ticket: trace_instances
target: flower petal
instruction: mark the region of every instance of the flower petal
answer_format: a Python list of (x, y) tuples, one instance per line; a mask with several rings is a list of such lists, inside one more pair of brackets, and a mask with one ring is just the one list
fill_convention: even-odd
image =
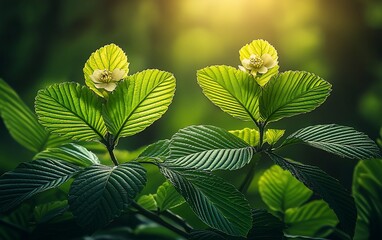
[(243, 67), (247, 69), (252, 69), (252, 68), (251, 64), (250, 59), (243, 59), (242, 62)]
[(121, 69), (117, 68), (115, 69), (114, 69), (111, 75), (112, 79), (112, 80), (117, 81), (121, 80), (124, 77), (125, 71)]
[(92, 75), (90, 75), (91, 80), (95, 83), (102, 83), (102, 81), (100, 81), (102, 73), (103, 73), (103, 70), (98, 69), (94, 70), (94, 71)]
[(247, 69), (244, 67), (240, 65), (238, 66), (239, 70), (246, 72), (247, 72)]
[(263, 54), (261, 57), (262, 61), (263, 59), (263, 64), (266, 68), (270, 68), (274, 67), (277, 63), (277, 61), (273, 59), (271, 55), (269, 54)]
[(104, 89), (108, 91), (113, 91), (115, 88), (117, 84), (114, 82), (110, 82), (108, 83), (97, 83), (96, 82), (95, 87), (99, 89)]
[(268, 70), (268, 68), (264, 66), (263, 66), (256, 71), (262, 74), (265, 74)]

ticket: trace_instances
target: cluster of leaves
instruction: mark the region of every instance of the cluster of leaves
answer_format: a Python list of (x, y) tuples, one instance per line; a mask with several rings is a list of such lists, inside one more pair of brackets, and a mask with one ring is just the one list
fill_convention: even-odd
[[(268, 128), (269, 124), (284, 118), (312, 111), (325, 101), (331, 90), (331, 84), (311, 73), (296, 71), (278, 72), (278, 65), (261, 70), (261, 74), (255, 74), (228, 66), (211, 66), (197, 71), (198, 82), (206, 96), (221, 109), (236, 118), (254, 123), (253, 128), (229, 131), (213, 126), (190, 126), (180, 130), (169, 140), (162, 140), (147, 147), (136, 159), (119, 164), (114, 152), (120, 138), (131, 136), (140, 132), (162, 116), (171, 102), (175, 91), (175, 77), (170, 73), (153, 69), (129, 75), (127, 57), (119, 47), (113, 44), (101, 48), (91, 55), (84, 68), (86, 87), (76, 83), (55, 84), (38, 92), (35, 107), (38, 119), (25, 106), (14, 91), (1, 80), (1, 115), (12, 136), (21, 144), (36, 153), (35, 160), (22, 164), (12, 171), (5, 173), (0, 179), (0, 212), (7, 212), (38, 193), (67, 184), (67, 201), (49, 207), (50, 211), (40, 211), (40, 218), (48, 218), (69, 211), (79, 226), (89, 233), (101, 229), (123, 214), (140, 214), (166, 227), (185, 238), (196, 239), (229, 239), (282, 238), (284, 233), (288, 235), (307, 235), (297, 223), (313, 216), (326, 217), (331, 220), (324, 225), (314, 225), (313, 236), (327, 236), (339, 221), (339, 229), (350, 238), (354, 235), (356, 212), (354, 200), (339, 182), (317, 167), (290, 160), (275, 153), (278, 149), (294, 144), (306, 144), (343, 157), (358, 159), (367, 159), (379, 156), (379, 148), (366, 135), (348, 127), (332, 124), (305, 127), (288, 136), (282, 143), (275, 146), (286, 131)], [(273, 168), (263, 177), (261, 190), (263, 199), (276, 216), (264, 210), (251, 208), (244, 194), (253, 176), (253, 170), (246, 178), (240, 190), (212, 172), (218, 170), (236, 170), (242, 168), (255, 159), (256, 154), (272, 160), (277, 165), (291, 173), (287, 175), (279, 169)], [(278, 60), (276, 49), (264, 40), (256, 40), (240, 49), (240, 60), (256, 59), (261, 63), (262, 59)], [(270, 189), (284, 189), (282, 185), (276, 186), (270, 176), (274, 171), (287, 180), (286, 187), (294, 186), (300, 195), (287, 205), (275, 201), (278, 195)], [(167, 181), (160, 186), (155, 193), (138, 196), (147, 183), (146, 169), (141, 164), (150, 164), (156, 166)], [(207, 225), (208, 229), (196, 230), (169, 210), (186, 202), (198, 218)], [(101, 70), (108, 74), (117, 70), (125, 73), (122, 80), (116, 79), (116, 88), (111, 92), (99, 88), (99, 83), (95, 76)], [(85, 147), (84, 141), (94, 141), (104, 144), (113, 165), (101, 164), (97, 156)], [(323, 199), (304, 204), (313, 193)], [(163, 219), (166, 214), (171, 223)], [(292, 191), (288, 197), (296, 197)]]

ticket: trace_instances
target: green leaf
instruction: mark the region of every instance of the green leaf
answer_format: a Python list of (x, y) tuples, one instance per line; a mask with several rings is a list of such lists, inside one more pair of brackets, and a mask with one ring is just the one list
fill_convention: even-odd
[(41, 152), (34, 156), (34, 159), (57, 159), (75, 164), (81, 166), (85, 167), (90, 166), (94, 164), (101, 164), (97, 156), (82, 146), (73, 143), (69, 143), (55, 148), (49, 148), (42, 152)]
[(54, 188), (62, 184), (68, 180), (76, 173), (80, 170), (80, 168), (69, 163), (55, 160), (38, 160), (21, 164), (14, 170), (3, 174), (0, 178), (0, 212), (6, 211), (16, 206), (36, 194), (52, 188)]
[(38, 205), (34, 208), (34, 214), (37, 224), (47, 223), (47, 222), (51, 223), (59, 221), (67, 220), (68, 218), (72, 217), (71, 214), (63, 214), (69, 209), (68, 205), (67, 200), (63, 200), (65, 201), (55, 201), (42, 204)]
[[(268, 42), (264, 40), (260, 39), (252, 41), (249, 45), (248, 43), (239, 50), (240, 58), (240, 62), (244, 59), (249, 59), (252, 54), (254, 54), (260, 57), (264, 54), (269, 54), (276, 62), (278, 59), (278, 57), (276, 49)], [(270, 69), (269, 69), (267, 73), (263, 74), (258, 74), (255, 78), (258, 83), (260, 86), (264, 86), (269, 81), (272, 76), (278, 73), (279, 66), (277, 65)]]
[(377, 157), (380, 155), (378, 146), (365, 134), (357, 131), (350, 127), (342, 126), (334, 124), (330, 124), (328, 125), (322, 125), (310, 126), (299, 130), (289, 136), (282, 145), (283, 146), (296, 143), (301, 143), (309, 145), (340, 156), (355, 159), (365, 159)]
[(267, 129), (265, 133), (264, 139), (268, 144), (273, 145), (284, 135), (285, 131), (286, 130), (272, 129)]
[(252, 224), (250, 208), (248, 203), (242, 194), (233, 186), (227, 183), (221, 178), (211, 174), (209, 172), (188, 170), (177, 168), (170, 168), (167, 166), (162, 164), (159, 169), (165, 177), (174, 185), (176, 189), (185, 199), (197, 216), (205, 223), (209, 226), (230, 235), (237, 236), (246, 236), (251, 227)]
[(170, 146), (170, 140), (166, 140), (161, 140), (155, 143), (151, 144), (145, 148), (143, 152), (140, 154), (138, 158), (139, 160), (143, 159), (159, 159), (162, 161), (168, 157), (170, 153), (169, 144)]
[(215, 105), (219, 107), (225, 112), (235, 117), (245, 121), (259, 120), (259, 95), (261, 91), (260, 87), (252, 76), (242, 71), (229, 66), (212, 66), (197, 71), (197, 80), (204, 93)]
[(198, 126), (190, 126), (182, 129), (172, 137), (170, 145), (170, 156), (166, 161), (167, 164), (173, 166), (180, 166), (186, 168), (191, 168), (201, 170), (216, 170), (220, 169), (231, 170), (238, 169), (246, 165), (251, 160), (255, 150), (249, 145), (241, 139), (237, 137), (225, 130), (214, 126), (200, 125)]
[(335, 214), (324, 201), (320, 200), (315, 200), (304, 205), (300, 207), (287, 209), (284, 216), (284, 220), (287, 226), (285, 232), (289, 235), (301, 236), (320, 237), (325, 237), (329, 235), (333, 230), (338, 223), (338, 220)]
[(381, 180), (382, 172), (382, 159), (373, 159), (368, 161), (360, 161), (355, 168), (353, 176), (353, 193), (355, 200), (358, 213), (355, 236), (354, 239), (382, 239), (382, 232), (381, 228), (382, 224), (382, 178)]
[(32, 218), (33, 211), (31, 206), (27, 204), (21, 204), (20, 206), (9, 213), (10, 214), (4, 215), (0, 214), (0, 240), (8, 240), (23, 239), (30, 234), (31, 230), (30, 226), (30, 222), (33, 221)]
[(267, 205), (271, 210), (276, 211), (283, 213), (288, 209), (300, 206), (304, 203), (310, 198), (313, 193), (302, 183), (293, 177), (289, 171), (286, 171), (277, 165), (274, 165), (263, 173), (258, 182), (259, 188), (259, 192), (262, 199)]
[(86, 85), (100, 96), (107, 96), (107, 92), (105, 90), (96, 88), (94, 83), (90, 77), (94, 72), (96, 70), (105, 70), (112, 71), (116, 69), (120, 69), (126, 71), (123, 77), (124, 79), (127, 75), (129, 71), (128, 65), (129, 66), (128, 60), (126, 55), (121, 48), (114, 44), (109, 44), (99, 49), (91, 54), (85, 65), (83, 69), (85, 80)]
[(143, 71), (128, 77), (126, 80), (120, 82), (114, 92), (108, 96), (109, 98), (105, 106), (104, 117), (109, 131), (114, 135), (116, 140), (120, 137), (130, 136), (140, 132), (157, 120), (165, 113), (173, 98), (175, 90), (175, 78), (171, 73), (154, 69)]
[(259, 131), (255, 129), (245, 128), (241, 130), (232, 130), (228, 132), (238, 137), (243, 140), (251, 146), (258, 146), (260, 141), (260, 135)]
[(13, 138), (20, 144), (32, 152), (38, 152), (42, 150), (47, 146), (56, 146), (66, 141), (66, 140), (50, 134), (38, 123), (36, 115), (32, 112), (20, 98), (16, 92), (4, 81), (0, 78), (0, 114), (4, 121), (5, 125)]
[[(190, 240), (227, 240), (227, 237), (222, 235), (223, 234), (214, 231), (208, 230), (194, 230), (190, 232), (189, 237)], [(233, 238), (236, 239), (238, 238)]]
[(39, 91), (35, 101), (36, 112), (39, 118), (40, 123), (54, 133), (72, 138), (72, 139), (88, 141), (91, 140), (97, 140), (102, 141), (105, 135), (107, 130), (101, 114), (102, 103), (101, 99), (94, 94), (91, 90), (84, 86), (74, 83), (63, 83), (59, 84), (54, 84), (47, 88)]
[(149, 195), (142, 195), (137, 201), (138, 204), (144, 208), (150, 211), (157, 211), (158, 208), (157, 203), (155, 199), (155, 195), (151, 194), (147, 194)]
[(267, 122), (277, 121), (285, 117), (290, 117), (298, 114), (310, 112), (323, 103), (328, 96), (331, 90), (331, 84), (319, 77), (311, 73), (306, 72), (288, 71), (272, 77), (272, 78), (264, 88), (263, 93), (260, 98), (260, 112), (263, 119)]
[(170, 182), (166, 181), (162, 184), (162, 185), (158, 187), (155, 197), (158, 207), (159, 211), (165, 211), (169, 209), (174, 208), (181, 205), (185, 202), (184, 198), (176, 191), (174, 187)]
[(283, 232), (284, 224), (276, 217), (269, 213), (265, 210), (259, 209), (253, 209), (252, 212), (253, 226), (249, 233), (247, 237), (248, 240), (253, 240), (257, 239), (266, 240), (284, 239), (283, 236), (284, 236)]
[(338, 181), (317, 167), (303, 164), (293, 161), (285, 159), (273, 153), (268, 153), (271, 159), (278, 165), (284, 169), (290, 171), (294, 177), (303, 183), (314, 192), (321, 196), (323, 200), (329, 204), (330, 208), (334, 210), (340, 222), (340, 228), (344, 230), (351, 238), (354, 234), (354, 232), (356, 217), (356, 210), (354, 200), (349, 193), (349, 192), (344, 189)]
[(76, 177), (70, 189), (68, 198), (70, 209), (75, 217), (79, 225), (89, 231), (93, 231), (106, 225), (121, 214), (129, 205), (138, 193), (142, 190), (146, 183), (146, 171), (141, 165), (135, 162), (129, 162), (112, 167), (101, 165), (94, 165), (88, 168)]

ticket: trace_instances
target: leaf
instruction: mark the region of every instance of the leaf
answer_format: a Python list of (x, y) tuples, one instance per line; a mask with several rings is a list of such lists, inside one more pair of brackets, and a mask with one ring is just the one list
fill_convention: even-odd
[(94, 83), (90, 77), (94, 72), (96, 70), (107, 70), (112, 71), (118, 68), (125, 71), (123, 78), (125, 78), (129, 71), (129, 63), (126, 55), (121, 48), (114, 44), (109, 44), (99, 49), (91, 54), (85, 65), (83, 69), (85, 80), (86, 85), (95, 92), (102, 97), (107, 95), (107, 92), (101, 89), (96, 88)]
[(204, 223), (213, 228), (233, 236), (246, 236), (251, 227), (251, 216), (249, 204), (241, 193), (233, 186), (227, 183), (221, 178), (204, 171), (196, 171), (177, 168), (171, 168), (163, 164), (160, 166), (160, 170), (165, 177), (173, 184), (178, 192), (183, 196), (194, 212)]
[[(239, 50), (240, 58), (240, 62), (244, 59), (249, 59), (252, 54), (254, 54), (260, 57), (264, 54), (269, 54), (276, 62), (278, 59), (278, 57), (276, 49), (268, 42), (264, 40), (260, 39), (252, 41), (249, 45), (248, 43)], [(277, 65), (270, 69), (269, 69), (267, 73), (260, 75), (259, 73), (255, 78), (256, 80), (260, 86), (264, 86), (269, 81), (272, 76), (278, 73), (279, 66)]]
[(184, 198), (176, 191), (174, 187), (170, 182), (166, 181), (162, 184), (162, 185), (158, 187), (155, 197), (158, 207), (159, 210), (163, 212), (169, 209), (174, 208), (181, 205), (185, 202)]
[(268, 144), (273, 145), (284, 135), (285, 131), (286, 130), (272, 129), (267, 129), (265, 133), (264, 139)]
[(269, 213), (265, 210), (261, 209), (253, 209), (252, 212), (253, 226), (249, 233), (247, 237), (248, 240), (253, 240), (257, 239), (266, 240), (284, 239), (283, 236), (284, 236), (283, 231), (284, 226), (282, 222), (276, 217)]
[(18, 205), (36, 194), (52, 188), (57, 187), (71, 178), (76, 173), (80, 170), (80, 168), (72, 164), (56, 160), (36, 160), (34, 161), (20, 164), (15, 170), (3, 174), (0, 178), (0, 212), (6, 211)]
[(360, 161), (355, 168), (353, 176), (353, 194), (358, 212), (355, 235), (354, 239), (380, 239), (382, 236), (381, 223), (382, 225), (382, 208), (381, 204), (382, 200), (382, 180), (380, 176), (382, 175), (382, 159), (373, 159), (368, 161)]
[(54, 133), (72, 138), (73, 139), (86, 141), (93, 140), (102, 141), (106, 133), (106, 127), (101, 114), (102, 103), (101, 99), (94, 94), (91, 90), (84, 86), (74, 83), (63, 83), (59, 84), (54, 84), (47, 88), (38, 92), (35, 104), (36, 110), (40, 123)]
[(66, 214), (67, 216), (63, 215), (68, 209), (68, 205), (67, 200), (63, 200), (65, 201), (55, 201), (42, 204), (38, 205), (34, 208), (34, 216), (37, 223), (37, 224), (41, 224), (49, 222), (50, 223), (62, 221), (68, 219), (68, 217), (72, 217), (71, 214)]
[(112, 167), (101, 165), (94, 165), (88, 168), (76, 177), (70, 189), (68, 200), (70, 208), (79, 225), (85, 229), (91, 232), (106, 225), (121, 214), (129, 205), (138, 193), (142, 190), (146, 183), (146, 171), (141, 165), (135, 162), (129, 162)]
[(0, 215), (0, 239), (4, 240), (8, 240), (23, 239), (30, 234), (31, 229), (30, 228), (30, 223), (32, 220), (32, 216), (33, 212), (31, 206), (26, 204), (22, 204), (7, 215)]
[(366, 159), (380, 156), (380, 153), (378, 147), (368, 136), (363, 133), (357, 131), (350, 127), (342, 126), (334, 124), (330, 124), (328, 125), (322, 125), (310, 126), (299, 130), (287, 137), (282, 146), (297, 143), (301, 143), (309, 145), (340, 156), (355, 159)]
[(144, 208), (150, 211), (157, 211), (158, 207), (157, 208), (157, 203), (155, 199), (155, 195), (151, 194), (147, 194), (149, 195), (143, 195), (138, 199), (137, 203)]
[(214, 126), (202, 125), (197, 126), (191, 126), (184, 128), (179, 131), (172, 137), (170, 145), (170, 156), (166, 161), (167, 164), (173, 166), (180, 166), (186, 168), (191, 168), (201, 170), (216, 170), (220, 169), (231, 170), (238, 169), (250, 162), (255, 151), (253, 148), (244, 141), (223, 129)]
[(69, 143), (55, 148), (49, 148), (42, 152), (41, 152), (34, 156), (34, 159), (57, 159), (75, 164), (81, 166), (85, 167), (90, 166), (94, 164), (101, 164), (97, 156), (82, 146), (73, 143)]
[[(0, 114), (4, 121), (6, 127), (13, 138), (24, 147), (33, 152), (38, 152), (42, 150), (47, 146), (53, 146), (66, 141), (66, 140), (50, 134), (39, 124), (35, 115), (20, 98), (16, 92), (4, 81), (0, 78)], [(52, 142), (56, 140), (56, 144)]]
[(354, 232), (356, 217), (356, 210), (354, 200), (346, 190), (341, 185), (337, 180), (327, 174), (316, 166), (305, 165), (300, 163), (285, 159), (273, 153), (268, 153), (269, 157), (278, 165), (284, 169), (290, 171), (294, 177), (303, 183), (314, 192), (321, 196), (324, 201), (328, 203), (330, 208), (334, 210), (340, 222), (340, 228), (344, 230), (351, 238), (354, 234)]
[(335, 214), (324, 201), (320, 200), (316, 200), (303, 205), (300, 207), (287, 209), (285, 213), (284, 220), (287, 226), (285, 232), (289, 235), (301, 236), (320, 237), (325, 237), (329, 235), (333, 230), (338, 223), (338, 220)]
[(285, 117), (290, 117), (298, 114), (310, 112), (323, 103), (328, 96), (331, 90), (331, 84), (319, 77), (311, 73), (294, 71), (287, 71), (274, 76), (263, 89), (263, 93), (260, 98), (260, 113), (263, 119), (267, 122), (277, 121)]
[(259, 120), (259, 95), (261, 91), (260, 87), (252, 76), (242, 71), (229, 66), (211, 66), (197, 71), (197, 79), (199, 84), (207, 98), (224, 111), (234, 117), (246, 121), (250, 121)]
[(154, 69), (143, 71), (128, 77), (126, 80), (120, 82), (114, 92), (108, 96), (109, 98), (105, 106), (104, 116), (108, 129), (115, 137), (115, 139), (122, 137), (130, 136), (140, 132), (157, 120), (166, 112), (173, 98), (175, 90), (175, 78), (171, 73)]
[(155, 143), (151, 144), (145, 148), (143, 152), (139, 155), (138, 160), (144, 159), (142, 160), (149, 159), (159, 159), (162, 161), (163, 161), (169, 156), (170, 152), (169, 146), (170, 144), (170, 140), (169, 140), (165, 139), (167, 140), (162, 140), (158, 141)]
[(293, 177), (289, 171), (286, 171), (277, 165), (274, 165), (263, 173), (258, 182), (259, 188), (259, 192), (262, 199), (271, 210), (276, 211), (283, 213), (290, 208), (299, 207), (309, 199), (313, 193), (302, 183)]
[(245, 128), (241, 130), (232, 130), (228, 132), (238, 137), (243, 140), (251, 146), (258, 146), (260, 141), (260, 135), (259, 131), (255, 129)]
[[(190, 240), (227, 240), (226, 236), (224, 236), (220, 233), (214, 231), (208, 230), (194, 230), (190, 232), (189, 237)], [(233, 238), (236, 239), (238, 238)]]

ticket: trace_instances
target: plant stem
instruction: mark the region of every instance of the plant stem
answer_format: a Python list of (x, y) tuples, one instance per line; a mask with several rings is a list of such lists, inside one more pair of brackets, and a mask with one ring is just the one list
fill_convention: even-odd
[(114, 147), (110, 146), (107, 146), (107, 149), (111, 158), (111, 159), (116, 167), (117, 166), (119, 165), (117, 158), (115, 156), (113, 151)]
[(260, 136), (259, 143), (259, 149), (257, 150), (261, 151), (264, 139), (264, 133), (265, 123), (261, 123), (261, 121), (258, 126), (259, 128), (259, 136), (260, 134), (259, 138)]
[(185, 223), (184, 219), (179, 216), (168, 210), (167, 210), (163, 212), (162, 211), (162, 215), (170, 219), (175, 222), (179, 225), (185, 229), (185, 231), (189, 233), (193, 228), (186, 222)]
[(133, 200), (132, 205), (132, 206), (138, 210), (138, 213), (154, 221), (163, 226), (180, 235), (181, 236), (185, 237), (187, 240), (188, 236), (188, 233), (172, 225), (165, 221), (157, 215), (145, 209), (135, 202)]

